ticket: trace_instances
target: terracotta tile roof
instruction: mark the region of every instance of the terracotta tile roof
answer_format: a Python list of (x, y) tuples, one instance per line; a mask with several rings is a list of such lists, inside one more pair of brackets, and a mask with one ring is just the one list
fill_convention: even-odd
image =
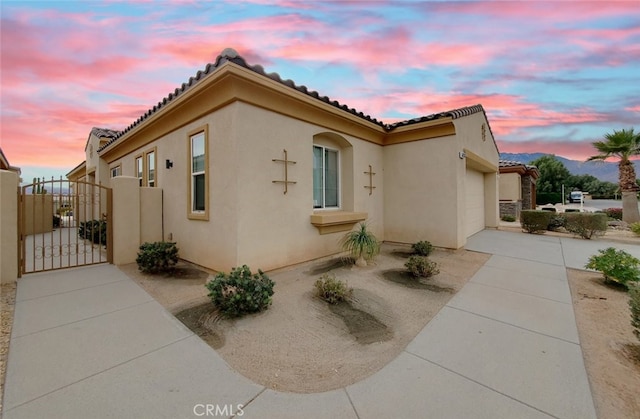
[(504, 160), (499, 160), (499, 169), (520, 168), (524, 172), (532, 172), (536, 178), (539, 173), (537, 166), (533, 165), (529, 165), (518, 161)]
[(92, 134), (99, 138), (116, 138), (120, 133), (120, 131), (103, 128), (93, 127), (91, 131), (90, 135)]
[(480, 112), (486, 114), (481, 104), (447, 111), (391, 124), (386, 124), (372, 117), (331, 99), (326, 96), (322, 96), (316, 91), (311, 91), (304, 85), (297, 85), (291, 79), (283, 80), (278, 73), (266, 73), (261, 65), (250, 65), (233, 48), (225, 48), (213, 63), (207, 64), (203, 70), (199, 70), (196, 75), (170, 93), (122, 131), (118, 131), (96, 128), (92, 129), (103, 134), (103, 137), (111, 138), (108, 142), (101, 146), (98, 151), (102, 150), (114, 142), (178, 97), (183, 95), (201, 81), (205, 76), (214, 72), (226, 62), (232, 62), (263, 76), (267, 77), (280, 83), (363, 119), (378, 125), (387, 131), (391, 131), (396, 128), (408, 125), (449, 117), (455, 119)]

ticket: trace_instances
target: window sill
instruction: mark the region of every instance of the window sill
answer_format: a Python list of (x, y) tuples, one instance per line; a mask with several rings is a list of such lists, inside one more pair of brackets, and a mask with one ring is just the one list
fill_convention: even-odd
[(366, 220), (368, 214), (364, 212), (326, 211), (318, 212), (311, 215), (311, 224), (316, 227), (321, 235), (351, 230), (356, 223)]

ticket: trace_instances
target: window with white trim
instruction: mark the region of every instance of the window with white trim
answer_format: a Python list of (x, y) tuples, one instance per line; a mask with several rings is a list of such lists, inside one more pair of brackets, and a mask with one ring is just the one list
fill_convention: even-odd
[(206, 152), (205, 133), (202, 131), (190, 136), (191, 176), (190, 174), (191, 208), (191, 212), (204, 214), (207, 208), (206, 199)]
[(317, 145), (313, 145), (313, 207), (317, 209), (328, 208), (340, 208), (339, 168), (340, 166), (339, 157), (339, 151), (337, 150)]
[(114, 167), (113, 166), (110, 170), (111, 176), (113, 178), (119, 176), (121, 176), (121, 166), (119, 165)]
[(135, 172), (136, 176), (139, 180), (139, 186), (143, 186), (143, 172), (144, 174), (143, 167), (143, 160), (142, 156), (139, 156), (135, 158)]
[(146, 153), (146, 183), (148, 187), (155, 187), (155, 176), (156, 172), (155, 168), (156, 166), (155, 155), (155, 151), (151, 151)]

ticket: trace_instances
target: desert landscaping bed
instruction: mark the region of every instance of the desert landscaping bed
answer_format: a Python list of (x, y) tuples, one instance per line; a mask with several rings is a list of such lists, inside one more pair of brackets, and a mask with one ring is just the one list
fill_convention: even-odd
[[(160, 275), (161, 287), (156, 277), (137, 273), (134, 265), (125, 267), (125, 271), (169, 309), (173, 314), (207, 342), (237, 371), (256, 382), (275, 390), (306, 393), (327, 391), (354, 383), (376, 372), (398, 355), (429, 321), (488, 259), (489, 255), (462, 250), (435, 250), (429, 258), (439, 264), (440, 273), (433, 278), (419, 281), (409, 276), (403, 266), (410, 254), (410, 247), (384, 244), (373, 265), (361, 269), (337, 257), (329, 258), (267, 273), (276, 283), (272, 306), (265, 312), (232, 320), (220, 318), (206, 297), (205, 280), (199, 279), (199, 291), (192, 287), (192, 280), (179, 279), (172, 282), (185, 283), (185, 303), (180, 305), (178, 288), (169, 293), (161, 288), (174, 286)], [(353, 301), (331, 305), (315, 296), (313, 283), (326, 272), (334, 273), (337, 279), (345, 280), (354, 290)]]

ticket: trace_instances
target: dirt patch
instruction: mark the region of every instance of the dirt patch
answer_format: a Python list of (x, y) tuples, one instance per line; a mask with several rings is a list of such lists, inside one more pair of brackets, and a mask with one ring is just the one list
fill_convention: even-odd
[(382, 272), (382, 276), (387, 280), (406, 287), (416, 289), (422, 289), (434, 292), (447, 292), (451, 293), (455, 292), (455, 288), (444, 286), (439, 286), (435, 284), (423, 282), (427, 279), (422, 279), (416, 278), (405, 270), (394, 269), (392, 270), (387, 270)]
[(151, 274), (145, 274), (138, 270), (138, 266), (134, 263), (118, 266), (122, 271), (130, 277), (157, 300), (162, 305), (174, 314), (186, 308), (208, 301), (207, 297), (208, 291), (204, 286), (211, 273), (201, 268), (184, 261), (179, 261), (171, 272), (167, 273)]
[(411, 256), (414, 255), (413, 251), (410, 249), (396, 249), (391, 252), (391, 255), (401, 259), (407, 259)]
[[(205, 279), (192, 280), (148, 277), (139, 273), (135, 265), (123, 269), (161, 303), (212, 346), (232, 368), (252, 380), (271, 389), (301, 393), (323, 392), (347, 386), (370, 376), (396, 357), (428, 322), (488, 259), (489, 255), (461, 250), (451, 251), (438, 249), (429, 257), (440, 265), (440, 274), (429, 280), (430, 284), (451, 290), (447, 292), (411, 288), (392, 283), (381, 275), (383, 271), (401, 270), (404, 262), (397, 256), (403, 252), (410, 253), (410, 246), (384, 244), (374, 263), (362, 269), (346, 263), (338, 256), (266, 273), (275, 283), (273, 305), (264, 312), (232, 320), (220, 318), (213, 314), (206, 296)], [(350, 305), (331, 306), (315, 296), (314, 283), (322, 274), (330, 271), (354, 289), (353, 299)]]
[(6, 371), (6, 366), (8, 355), (15, 307), (16, 289), (16, 283), (0, 284), (0, 317), (1, 321), (0, 326), (0, 412), (2, 412), (2, 405), (4, 386)]
[(175, 317), (191, 330), (199, 336), (215, 349), (223, 347), (225, 343), (224, 334), (224, 327), (221, 321), (221, 317), (211, 302), (206, 302), (183, 310), (175, 314)]
[(626, 291), (618, 286), (605, 283), (601, 275), (597, 273), (568, 269), (567, 271), (573, 299), (573, 304), (583, 353), (599, 418), (637, 418), (640, 411), (640, 399), (636, 396), (640, 385), (640, 343), (633, 333), (633, 329), (630, 323), (629, 297)]

